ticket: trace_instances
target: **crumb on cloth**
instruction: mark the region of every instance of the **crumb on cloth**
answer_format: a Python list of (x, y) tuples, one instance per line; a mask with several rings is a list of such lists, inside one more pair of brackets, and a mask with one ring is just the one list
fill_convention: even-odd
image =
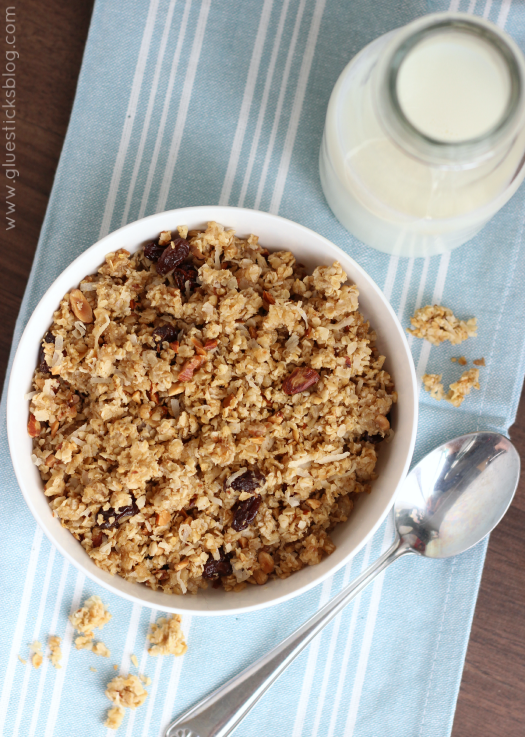
[(479, 389), (479, 369), (469, 369), (463, 373), (457, 382), (450, 384), (448, 392), (445, 395), (443, 385), (441, 382), (442, 374), (426, 374), (422, 377), (423, 387), (426, 391), (430, 393), (431, 397), (439, 401), (444, 399), (455, 407), (459, 407), (470, 392), (472, 388)]
[(61, 668), (62, 651), (60, 646), (61, 644), (61, 638), (58, 636), (49, 636), (48, 643), (51, 653), (49, 657), (53, 666), (57, 669)]
[(442, 376), (441, 374), (424, 374), (422, 378), (423, 386), (425, 390), (430, 393), (431, 397), (439, 401), (444, 398), (444, 388), (441, 382)]
[(109, 709), (107, 714), (107, 718), (104, 724), (107, 728), (115, 730), (119, 728), (121, 725), (125, 715), (125, 712), (123, 708), (119, 706), (116, 706)]
[(31, 652), (33, 653), (31, 657), (31, 662), (34, 668), (37, 669), (41, 666), (43, 661), (42, 646), (40, 642), (35, 640), (31, 643), (30, 648)]
[(117, 676), (108, 683), (105, 693), (108, 699), (114, 703), (116, 707), (124, 707), (134, 709), (143, 704), (148, 695), (139, 678), (135, 675), (129, 675), (127, 676)]
[(149, 655), (155, 656), (171, 654), (175, 656), (181, 656), (187, 651), (187, 647), (182, 630), (180, 626), (181, 618), (178, 614), (167, 618), (162, 617), (157, 620), (157, 622), (151, 625), (152, 632), (146, 636), (153, 645), (148, 651)]
[(477, 337), (477, 321), (475, 317), (466, 321), (458, 320), (449, 308), (439, 305), (427, 305), (415, 311), (414, 315), (410, 320), (413, 327), (407, 328), (407, 332), (416, 337), (424, 339), (436, 346), (448, 339), (452, 345), (456, 345), (472, 337)]
[(106, 623), (110, 620), (112, 615), (106, 609), (104, 604), (98, 596), (94, 595), (85, 600), (84, 605), (68, 616), (73, 627), (79, 632), (88, 636), (93, 636), (93, 629), (98, 628), (103, 628)]
[(455, 407), (459, 407), (470, 392), (472, 388), (480, 390), (479, 377), (479, 369), (469, 369), (463, 373), (458, 381), (451, 384), (445, 399)]

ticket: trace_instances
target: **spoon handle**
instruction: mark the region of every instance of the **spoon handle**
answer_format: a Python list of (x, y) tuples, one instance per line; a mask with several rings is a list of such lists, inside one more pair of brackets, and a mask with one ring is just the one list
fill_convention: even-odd
[(279, 676), (323, 628), (382, 571), (399, 557), (412, 550), (397, 537), (392, 546), (365, 571), (294, 632), (261, 658), (196, 704), (175, 720), (166, 730), (165, 737), (228, 737), (235, 728)]

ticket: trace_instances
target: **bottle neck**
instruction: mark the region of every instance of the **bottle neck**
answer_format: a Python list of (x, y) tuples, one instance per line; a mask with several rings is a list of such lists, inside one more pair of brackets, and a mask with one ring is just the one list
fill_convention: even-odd
[(375, 68), (373, 80), (375, 108), (381, 124), (388, 136), (410, 156), (435, 167), (447, 169), (466, 169), (476, 167), (509, 147), (524, 124), (524, 61), (521, 52), (511, 39), (489, 22), (462, 13), (442, 13), (424, 17), (400, 30), (383, 51)]

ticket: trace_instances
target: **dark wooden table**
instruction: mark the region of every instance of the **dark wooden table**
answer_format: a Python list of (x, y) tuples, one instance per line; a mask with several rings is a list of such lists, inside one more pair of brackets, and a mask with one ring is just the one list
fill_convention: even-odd
[[(13, 330), (32, 260), (67, 127), (92, 9), (91, 0), (20, 0), (16, 5), (17, 49), (21, 52), (17, 70), (17, 135), (16, 144), (17, 168), (21, 174), (16, 184), (15, 228), (6, 232), (3, 219), (0, 233), (0, 383), (4, 377)], [(452, 735), (456, 737), (521, 737), (525, 734), (525, 480), (524, 476), (512, 508), (491, 538), (474, 620)], [(511, 437), (525, 459), (525, 397), (522, 397), (517, 420), (511, 431)]]

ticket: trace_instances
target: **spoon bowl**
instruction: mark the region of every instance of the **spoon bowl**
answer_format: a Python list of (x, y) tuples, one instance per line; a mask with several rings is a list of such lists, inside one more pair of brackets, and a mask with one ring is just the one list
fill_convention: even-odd
[(461, 436), (443, 444), (423, 458), (412, 470), (399, 490), (394, 507), (395, 524), (401, 543), (420, 555), (432, 558), (446, 558), (462, 553), (477, 543), (493, 530), (505, 514), (512, 500), (520, 475), (520, 458), (513, 444), (501, 434), (489, 432), (477, 432)]

